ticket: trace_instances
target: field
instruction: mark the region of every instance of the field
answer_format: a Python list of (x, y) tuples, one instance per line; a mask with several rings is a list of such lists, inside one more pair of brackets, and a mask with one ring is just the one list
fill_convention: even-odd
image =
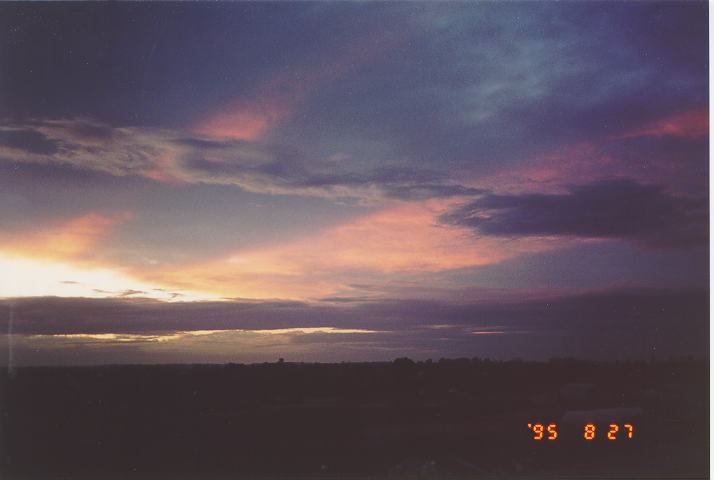
[[(180, 365), (22, 368), (1, 374), (2, 478), (197, 478), (334, 477), (409, 478), (540, 478), (584, 476), (634, 478), (669, 474), (679, 478), (702, 478), (708, 475), (708, 365), (705, 361), (684, 360), (661, 363), (590, 363), (571, 360), (490, 362), (478, 359), (443, 360), (431, 363), (399, 359), (391, 363), (329, 364)], [(604, 409), (606, 414), (632, 416), (625, 419), (634, 426), (634, 437), (628, 440), (623, 430), (614, 442), (607, 440), (607, 425), (599, 425)], [(594, 412), (598, 435), (592, 442), (583, 439), (583, 425), (566, 421), (585, 412)], [(527, 423), (556, 423), (559, 438), (536, 440)]]

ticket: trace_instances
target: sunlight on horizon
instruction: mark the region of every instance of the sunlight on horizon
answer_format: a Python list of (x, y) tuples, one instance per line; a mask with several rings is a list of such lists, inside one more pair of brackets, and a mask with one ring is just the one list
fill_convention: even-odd
[(11, 272), (0, 281), (0, 298), (45, 296), (102, 298), (149, 298), (168, 301), (220, 300), (219, 296), (203, 292), (173, 290), (135, 280), (121, 271), (104, 268), (85, 268), (55, 261), (32, 259), (0, 253), (0, 271)]

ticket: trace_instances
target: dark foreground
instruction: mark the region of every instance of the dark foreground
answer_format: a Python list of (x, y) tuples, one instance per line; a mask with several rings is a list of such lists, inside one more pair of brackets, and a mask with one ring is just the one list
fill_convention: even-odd
[[(423, 364), (400, 359), (392, 363), (352, 364), (274, 364), (210, 366), (111, 366), (88, 368), (24, 368), (1, 376), (1, 479), (81, 478), (85, 479), (318, 477), (439, 478), (664, 478), (708, 478), (708, 363), (693, 361), (605, 364), (556, 361), (545, 363), (454, 360)], [(536, 441), (527, 423), (556, 423), (558, 439)], [(614, 441), (606, 440), (610, 421), (634, 425), (633, 439), (620, 432)], [(592, 418), (598, 432), (594, 441), (584, 441), (582, 418)]]

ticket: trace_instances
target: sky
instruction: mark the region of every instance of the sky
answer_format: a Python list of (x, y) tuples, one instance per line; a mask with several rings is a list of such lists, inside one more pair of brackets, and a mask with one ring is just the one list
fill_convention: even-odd
[(0, 360), (11, 365), (300, 361), (380, 361), (406, 356), (416, 359), (448, 357), (646, 359), (708, 354), (709, 218), (708, 10), (706, 2), (257, 3), (7, 3), (0, 5)]

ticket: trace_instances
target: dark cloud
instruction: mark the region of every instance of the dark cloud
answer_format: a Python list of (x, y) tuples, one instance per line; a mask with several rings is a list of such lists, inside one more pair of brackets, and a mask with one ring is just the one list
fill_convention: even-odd
[(450, 181), (443, 172), (416, 168), (398, 167), (383, 167), (363, 173), (327, 174), (317, 174), (309, 176), (301, 182), (301, 186), (334, 188), (345, 187), (373, 187), (383, 191), (387, 197), (410, 200), (445, 197), (473, 195), (483, 193), (483, 189), (470, 188)]
[(708, 194), (708, 185), (709, 167), (708, 163), (709, 151), (709, 137), (704, 134), (696, 137), (669, 135), (645, 135), (619, 139), (607, 142), (600, 149), (598, 154), (604, 158), (616, 159), (618, 164), (625, 166), (634, 174), (638, 174), (643, 178), (655, 183), (665, 182), (672, 191), (695, 195), (704, 196)]
[(73, 125), (70, 128), (71, 133), (78, 138), (86, 140), (103, 141), (111, 141), (114, 137), (114, 129), (106, 125), (98, 124), (95, 122), (85, 121), (87, 122), (77, 122)]
[(50, 155), (56, 153), (58, 148), (58, 141), (47, 138), (42, 132), (26, 129), (19, 130), (11, 129), (0, 130), (0, 145), (14, 149), (21, 150), (27, 152), (44, 155)]
[(365, 296), (359, 296), (355, 297), (351, 296), (350, 297), (344, 296), (330, 296), (321, 298), (320, 299), (321, 302), (335, 303), (339, 304), (340, 303), (359, 303), (367, 301), (373, 300), (373, 298)]
[(218, 150), (223, 150), (232, 146), (239, 145), (246, 142), (239, 140), (218, 140), (203, 138), (199, 138), (188, 136), (181, 136), (173, 141), (178, 145), (187, 146), (205, 151)]
[(191, 157), (185, 160), (184, 164), (188, 169), (217, 177), (258, 178), (265, 184), (264, 189), (275, 189), (285, 192), (308, 193), (341, 196), (368, 196), (377, 193), (389, 198), (409, 200), (475, 195), (485, 192), (484, 190), (464, 186), (450, 180), (445, 173), (416, 167), (397, 166), (383, 167), (365, 171), (341, 171), (333, 165), (323, 165), (321, 169), (312, 167), (299, 155), (282, 152), (276, 154), (270, 162), (253, 164), (240, 158), (223, 162), (209, 161), (199, 157)]
[[(620, 289), (536, 300), (463, 304), (417, 300), (385, 300), (326, 305), (288, 301), (244, 301), (167, 303), (148, 299), (22, 298), (1, 301), (0, 329), (8, 331), (9, 309), (13, 308), (13, 334), (18, 335), (93, 334), (140, 335), (139, 342), (160, 334), (213, 330), (247, 330), (234, 339), (229, 332), (213, 334), (205, 345), (216, 353), (215, 361), (230, 361), (233, 350), (255, 330), (319, 327), (368, 330), (374, 333), (285, 332), (274, 338), (247, 345), (254, 349), (279, 345), (287, 353), (309, 343), (313, 350), (303, 358), (329, 360), (388, 358), (396, 352), (417, 356), (473, 356), (543, 358), (566, 355), (595, 358), (648, 358), (652, 355), (701, 354), (706, 353), (707, 339), (699, 333), (706, 330), (708, 319), (706, 289)], [(192, 357), (184, 351), (176, 359), (189, 362)], [(132, 356), (124, 353), (123, 362), (132, 362)], [(80, 345), (84, 340), (75, 338), (66, 340)], [(101, 362), (101, 348), (94, 353)]]
[(707, 243), (708, 208), (706, 200), (672, 196), (661, 186), (645, 185), (629, 180), (613, 180), (572, 187), (567, 194), (552, 194), (486, 195), (442, 216), (442, 221), (449, 224), (472, 227), (481, 235), (515, 236), (572, 236), (590, 238), (617, 238), (656, 248), (685, 247)]
[(146, 293), (146, 292), (138, 290), (132, 289), (127, 289), (117, 294), (118, 297), (124, 297), (135, 296), (137, 295)]
[[(520, 329), (543, 328), (566, 328), (585, 319), (613, 325), (630, 321), (652, 322), (706, 314), (706, 293), (696, 289), (625, 289), (524, 301), (507, 300), (473, 303), (458, 303), (433, 300), (405, 299), (371, 299), (346, 301), (340, 297), (326, 299), (322, 302), (312, 303), (296, 301), (229, 299), (225, 301), (178, 302), (169, 303), (145, 298), (108, 298), (102, 299), (51, 297), (31, 297), (2, 300), (0, 304), (6, 311), (12, 307), (15, 317), (14, 332), (25, 334), (110, 333), (135, 334), (150, 332), (237, 329), (273, 329), (324, 326), (389, 330), (428, 325), (456, 325), (474, 327), (502, 325)], [(0, 329), (6, 329), (7, 315), (0, 319)]]

